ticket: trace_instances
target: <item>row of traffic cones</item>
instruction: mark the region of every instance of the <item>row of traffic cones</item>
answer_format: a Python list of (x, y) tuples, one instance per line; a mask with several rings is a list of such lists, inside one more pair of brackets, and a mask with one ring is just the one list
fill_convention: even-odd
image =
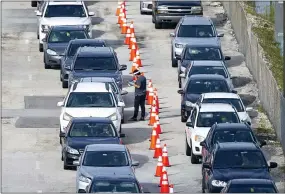
[[(173, 184), (169, 184), (168, 176), (166, 167), (170, 167), (171, 166), (169, 161), (167, 148), (165, 143), (162, 149), (160, 138), (159, 139), (159, 135), (163, 133), (160, 125), (159, 118), (159, 101), (157, 89), (153, 87), (152, 80), (149, 80), (147, 88), (146, 97), (146, 104), (151, 105), (150, 110), (150, 116), (148, 125), (152, 127), (152, 133), (150, 139), (150, 145), (149, 149), (154, 151), (153, 158), (158, 160), (154, 177), (160, 177), (160, 181), (158, 186), (160, 187), (160, 193), (174, 193), (174, 188)], [(137, 42), (137, 40), (135, 35), (134, 24), (132, 20), (128, 26), (126, 14), (126, 5), (125, 1), (121, 2), (118, 2), (118, 6), (116, 12), (116, 16), (118, 16), (118, 24), (121, 29), (121, 34), (125, 34), (125, 38), (124, 42), (130, 50), (129, 61), (132, 61), (132, 67), (130, 73), (131, 75), (136, 70), (140, 70), (141, 67), (143, 67)]]

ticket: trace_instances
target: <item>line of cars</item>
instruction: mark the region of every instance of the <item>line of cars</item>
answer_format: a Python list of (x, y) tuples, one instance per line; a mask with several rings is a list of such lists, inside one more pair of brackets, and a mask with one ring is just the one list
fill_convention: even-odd
[(120, 64), (116, 52), (104, 40), (98, 39), (92, 39), (92, 20), (93, 12), (89, 12), (86, 4), (82, 1), (32, 1), (31, 6), (37, 7), (36, 14), (38, 18), (38, 27), (37, 36), (39, 40), (39, 51), (43, 53), (43, 61), (45, 69), (60, 67), (59, 79), (62, 81), (62, 88), (69, 88), (63, 101), (57, 102), (57, 106), (61, 108), (61, 113), (59, 117), (60, 126), (59, 133), (59, 142), (61, 146), (61, 158), (64, 170), (77, 168), (76, 179), (76, 192), (84, 193), (105, 192), (121, 192), (142, 193), (143, 190), (135, 175), (135, 167), (139, 165), (139, 162), (133, 159), (127, 147), (123, 143), (122, 138), (126, 137), (122, 130), (122, 123), (124, 123), (124, 111), (125, 103), (122, 96), (129, 93), (123, 89), (123, 80), (122, 71), (128, 69), (126, 65)]

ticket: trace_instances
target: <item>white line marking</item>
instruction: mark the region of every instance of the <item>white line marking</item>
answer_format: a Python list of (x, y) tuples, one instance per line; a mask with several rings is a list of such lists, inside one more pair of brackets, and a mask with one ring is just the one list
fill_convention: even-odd
[(31, 61), (31, 57), (29, 56), (27, 56), (27, 61), (30, 62)]
[(32, 75), (28, 75), (30, 82), (32, 79)]
[(26, 44), (29, 44), (30, 41), (27, 39), (25, 41)]
[(40, 168), (40, 162), (38, 161), (36, 161), (36, 170), (39, 170)]

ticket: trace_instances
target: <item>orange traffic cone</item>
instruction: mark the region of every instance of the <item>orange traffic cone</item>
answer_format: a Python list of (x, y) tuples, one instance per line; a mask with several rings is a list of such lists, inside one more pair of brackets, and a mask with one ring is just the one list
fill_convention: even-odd
[(149, 94), (147, 103), (148, 105), (152, 105), (153, 98), (154, 96), (153, 88), (152, 86), (149, 90)]
[(162, 156), (162, 162), (164, 166), (169, 167), (170, 167), (169, 158), (168, 159), (168, 154), (166, 146), (166, 144), (164, 144)]
[(164, 165), (162, 171), (162, 176), (160, 178), (160, 184), (157, 186), (161, 187), (162, 186), (162, 182), (167, 180), (168, 182), (168, 175), (166, 169), (166, 168)]
[(120, 27), (121, 24), (121, 20), (122, 14), (123, 12), (122, 7), (121, 5), (120, 12), (118, 18), (117, 25), (118, 23)]
[(149, 150), (155, 150), (156, 144), (157, 134), (155, 129), (153, 128), (152, 134), (151, 137), (151, 141), (150, 145)]
[(130, 37), (131, 39), (130, 29), (131, 28), (127, 27), (126, 37), (125, 40), (125, 44), (128, 45), (130, 44)]
[[(138, 48), (137, 41), (136, 43), (136, 38), (134, 37), (135, 38), (131, 38), (130, 45), (133, 46), (134, 45), (136, 49), (136, 51), (137, 53)], [(136, 52), (135, 54), (136, 56)]]
[(163, 182), (162, 180), (162, 184), (160, 189), (160, 193), (169, 193), (169, 185), (168, 180), (164, 180)]
[(149, 123), (148, 125), (151, 126), (153, 126), (155, 122), (156, 112), (155, 111), (151, 113)]
[(157, 107), (156, 102), (156, 98), (158, 98), (154, 95), (153, 101), (153, 105), (155, 108), (157, 116), (159, 113), (159, 109)]
[(137, 63), (139, 67), (142, 67), (142, 62), (141, 62), (139, 50), (137, 49), (136, 53)]
[(156, 170), (155, 177), (160, 177), (162, 174), (162, 170), (163, 166), (162, 162), (162, 158), (163, 157), (159, 156), (157, 165)]
[(134, 30), (134, 25), (132, 20), (130, 25), (131, 33), (131, 34), (136, 32)]
[(135, 45), (134, 46), (133, 44), (131, 49), (129, 61), (133, 61), (135, 57), (136, 50)]
[(161, 143), (159, 138), (157, 138), (155, 151), (154, 154), (153, 158), (159, 158), (157, 157), (162, 156), (162, 152)]
[(136, 58), (136, 56), (133, 60), (132, 66), (130, 74), (133, 74), (134, 71), (139, 69)]
[(174, 185), (172, 184), (170, 185), (169, 186), (169, 193), (174, 193)]
[[(159, 135), (156, 130), (156, 124), (155, 122), (152, 128), (152, 132), (154, 129), (156, 132), (156, 139), (160, 138), (159, 137)], [(150, 142), (152, 138), (152, 133), (151, 136), (149, 140)], [(155, 146), (156, 146), (156, 140), (155, 142)], [(153, 148), (155, 149), (155, 147)]]
[(156, 115), (156, 122), (155, 122), (157, 129), (156, 127), (157, 134), (162, 134), (163, 132), (160, 125), (159, 119), (159, 115)]
[(122, 3), (123, 2), (119, 2), (118, 0), (118, 5), (116, 10), (116, 14), (114, 15), (119, 16)]
[[(132, 42), (135, 37), (134, 33), (130, 33), (130, 39), (129, 48), (130, 50), (132, 46)], [(131, 30), (129, 26), (130, 32)]]
[(124, 21), (126, 18), (126, 16), (124, 12), (121, 13), (121, 14), (119, 26), (121, 29), (123, 26)]
[(153, 87), (151, 78), (148, 83), (148, 85), (146, 93), (146, 100), (148, 100), (150, 88)]
[(156, 105), (159, 110), (159, 102), (157, 89), (154, 89), (154, 94), (156, 97)]
[(121, 19), (123, 20), (123, 22), (121, 30), (121, 34), (126, 34), (127, 32), (127, 27), (128, 29), (127, 24), (127, 19), (125, 18)]

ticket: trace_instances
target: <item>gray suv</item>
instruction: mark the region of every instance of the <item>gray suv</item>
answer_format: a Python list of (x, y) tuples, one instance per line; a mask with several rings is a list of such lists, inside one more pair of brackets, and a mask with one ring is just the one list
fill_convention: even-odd
[(217, 34), (216, 28), (215, 27), (211, 19), (206, 17), (200, 16), (184, 16), (179, 22), (176, 27), (175, 31), (172, 33), (170, 33), (170, 37), (173, 37), (171, 43), (172, 47), (171, 49), (171, 53), (172, 67), (177, 67), (178, 65), (178, 61), (176, 57), (181, 55), (183, 48), (186, 44), (190, 44), (197, 41), (205, 42), (210, 41), (212, 42), (213, 40), (220, 43), (219, 37), (223, 37), (225, 35), (223, 34)]

